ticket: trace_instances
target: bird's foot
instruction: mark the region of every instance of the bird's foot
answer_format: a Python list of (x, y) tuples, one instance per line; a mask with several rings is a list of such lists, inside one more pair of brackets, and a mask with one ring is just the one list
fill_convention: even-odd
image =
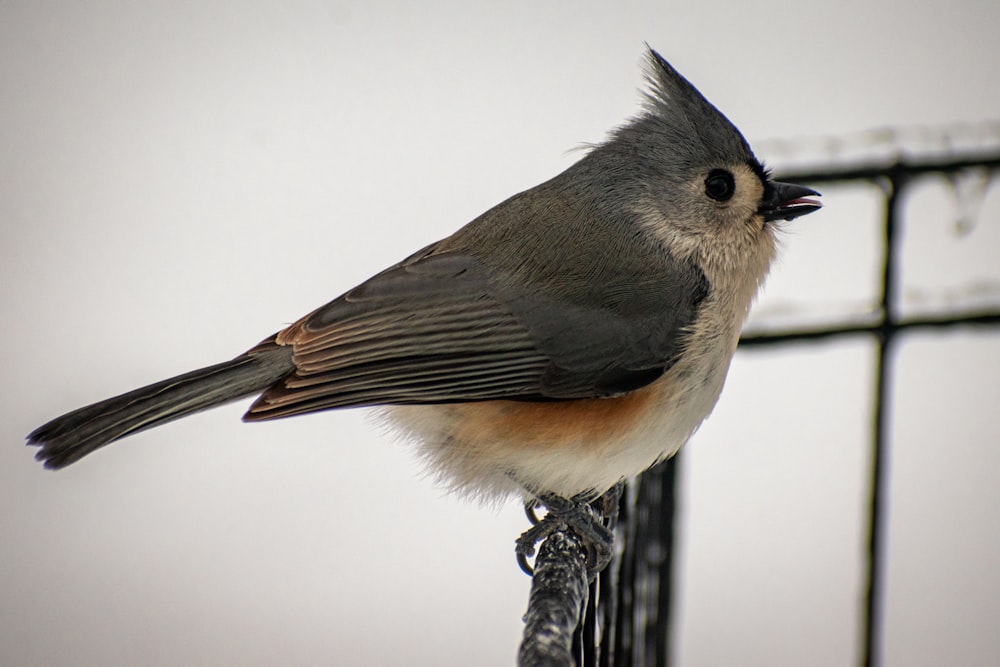
[[(528, 560), (535, 552), (535, 545), (544, 540), (553, 533), (565, 529), (572, 530), (585, 545), (587, 570), (591, 578), (606, 567), (612, 558), (614, 542), (613, 530), (617, 517), (619, 501), (623, 485), (619, 484), (597, 499), (591, 500), (592, 496), (579, 496), (569, 499), (551, 494), (541, 494), (525, 503), (525, 512), (533, 525), (516, 540), (517, 563), (526, 574), (533, 575), (533, 569)], [(535, 512), (538, 506), (544, 506), (547, 513), (539, 519)]]

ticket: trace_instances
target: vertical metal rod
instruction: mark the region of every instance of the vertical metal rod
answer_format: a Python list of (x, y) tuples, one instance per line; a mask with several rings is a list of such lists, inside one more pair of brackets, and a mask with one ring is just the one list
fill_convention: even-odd
[(883, 631), (884, 548), (885, 530), (884, 511), (888, 492), (886, 485), (888, 462), (887, 428), (888, 414), (886, 403), (889, 399), (888, 390), (890, 383), (890, 338), (881, 340), (878, 347), (876, 401), (874, 420), (875, 428), (872, 456), (870, 505), (868, 541), (868, 564), (865, 599), (863, 653), (862, 664), (866, 667), (877, 667), (881, 664)]
[(675, 595), (673, 580), (675, 564), (675, 536), (677, 517), (677, 482), (680, 463), (680, 452), (662, 465), (658, 477), (659, 486), (660, 510), (654, 518), (654, 528), (657, 535), (657, 563), (659, 587), (656, 594), (657, 624), (656, 633), (657, 659), (654, 664), (666, 667), (671, 661), (673, 647), (672, 636), (673, 624), (672, 613), (674, 609)]
[(640, 557), (637, 547), (637, 497), (636, 486), (641, 484), (641, 477), (627, 485), (622, 497), (619, 526), (624, 541), (623, 548), (617, 560), (613, 584), (616, 588), (614, 613), (609, 615), (609, 628), (605, 635), (610, 641), (605, 643), (606, 650), (602, 650), (602, 667), (629, 667), (635, 664), (634, 655), (634, 626), (637, 618), (636, 583), (637, 564)]
[(640, 558), (636, 567), (635, 598), (640, 613), (636, 621), (636, 664), (663, 667), (669, 665), (671, 654), (671, 616), (673, 597), (674, 538), (675, 506), (675, 483), (678, 467), (678, 457), (676, 456), (645, 472), (639, 483), (636, 507), (637, 519), (637, 536), (636, 545)]
[(885, 507), (888, 495), (887, 482), (889, 443), (888, 439), (892, 356), (899, 322), (896, 310), (896, 300), (898, 273), (897, 262), (899, 249), (898, 210), (899, 195), (904, 185), (903, 177), (898, 173), (890, 173), (886, 182), (885, 235), (881, 299), (882, 325), (877, 332), (876, 387), (872, 457), (870, 506), (868, 540), (868, 562), (863, 627), (862, 664), (866, 667), (877, 667), (881, 662), (883, 650), (883, 598), (885, 561)]

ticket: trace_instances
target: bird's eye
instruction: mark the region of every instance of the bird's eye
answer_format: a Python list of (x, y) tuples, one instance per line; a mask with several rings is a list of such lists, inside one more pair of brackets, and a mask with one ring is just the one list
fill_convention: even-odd
[(721, 169), (716, 169), (709, 174), (705, 181), (705, 194), (714, 200), (722, 202), (731, 199), (735, 192), (735, 183), (733, 175), (729, 172)]

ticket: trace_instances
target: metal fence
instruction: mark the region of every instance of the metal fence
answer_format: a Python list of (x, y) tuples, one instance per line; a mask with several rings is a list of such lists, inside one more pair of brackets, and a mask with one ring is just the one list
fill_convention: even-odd
[[(887, 428), (892, 399), (894, 353), (909, 331), (961, 327), (997, 327), (1000, 323), (1000, 306), (953, 308), (928, 316), (906, 316), (900, 306), (902, 200), (928, 176), (956, 178), (979, 174), (982, 185), (973, 196), (981, 196), (1000, 167), (1000, 150), (958, 149), (949, 144), (932, 157), (886, 159), (827, 168), (782, 170), (779, 179), (818, 187), (831, 184), (876, 184), (883, 197), (880, 292), (875, 312), (812, 328), (807, 327), (743, 335), (741, 347), (787, 346), (806, 341), (852, 337), (868, 337), (876, 347), (874, 406), (870, 445), (867, 526), (861, 527), (868, 536), (864, 583), (865, 606), (858, 621), (860, 654), (857, 662), (868, 667), (878, 666), (882, 653), (885, 562), (887, 456), (890, 445)], [(641, 476), (623, 495), (617, 533), (623, 547), (613, 563), (590, 586), (586, 596), (581, 589), (563, 599), (563, 611), (570, 612), (582, 601), (586, 605), (572, 641), (572, 661), (530, 653), (536, 642), (531, 625), (527, 628), (520, 661), (525, 665), (574, 664), (586, 666), (669, 665), (672, 649), (671, 618), (675, 539), (675, 506), (678, 469), (676, 457)], [(552, 589), (557, 597), (572, 589), (561, 579)], [(528, 613), (538, 612), (533, 594)], [(997, 124), (986, 126), (995, 134)], [(938, 133), (947, 137), (957, 133)]]

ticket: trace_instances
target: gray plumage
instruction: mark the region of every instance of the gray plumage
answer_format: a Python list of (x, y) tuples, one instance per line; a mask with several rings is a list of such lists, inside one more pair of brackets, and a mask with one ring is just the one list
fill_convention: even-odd
[[(718, 338), (726, 366), (743, 317), (774, 253), (768, 223), (778, 215), (770, 207), (790, 204), (777, 198), (766, 174), (737, 129), (656, 53), (651, 50), (647, 67), (651, 85), (644, 111), (558, 176), (494, 207), (449, 237), (431, 245), (342, 295), (234, 360), (146, 387), (64, 415), (29, 435), (46, 467), (60, 468), (122, 436), (262, 391), (244, 418), (253, 421), (334, 408), (373, 405), (442, 405), (497, 400), (556, 402), (621, 396), (662, 379), (687, 350)], [(704, 178), (720, 168), (738, 171), (732, 186), (741, 189), (731, 203), (704, 196)], [(705, 355), (713, 360), (706, 398), (697, 400), (695, 427), (710, 409), (720, 388), (717, 355)], [(422, 430), (426, 440), (459, 441), (445, 430)], [(787, 218), (815, 209), (800, 203), (782, 210)], [(719, 266), (747, 272), (746, 285)], [(686, 416), (678, 433), (693, 431)]]
[(259, 349), (243, 354), (232, 360), (197, 370), (166, 380), (75, 410), (49, 422), (28, 435), (29, 444), (42, 445), (36, 457), (45, 462), (46, 467), (54, 469), (65, 467), (104, 445), (129, 435), (209, 408), (216, 407), (258, 393), (261, 389), (281, 380), (292, 368), (291, 349), (262, 344)]

